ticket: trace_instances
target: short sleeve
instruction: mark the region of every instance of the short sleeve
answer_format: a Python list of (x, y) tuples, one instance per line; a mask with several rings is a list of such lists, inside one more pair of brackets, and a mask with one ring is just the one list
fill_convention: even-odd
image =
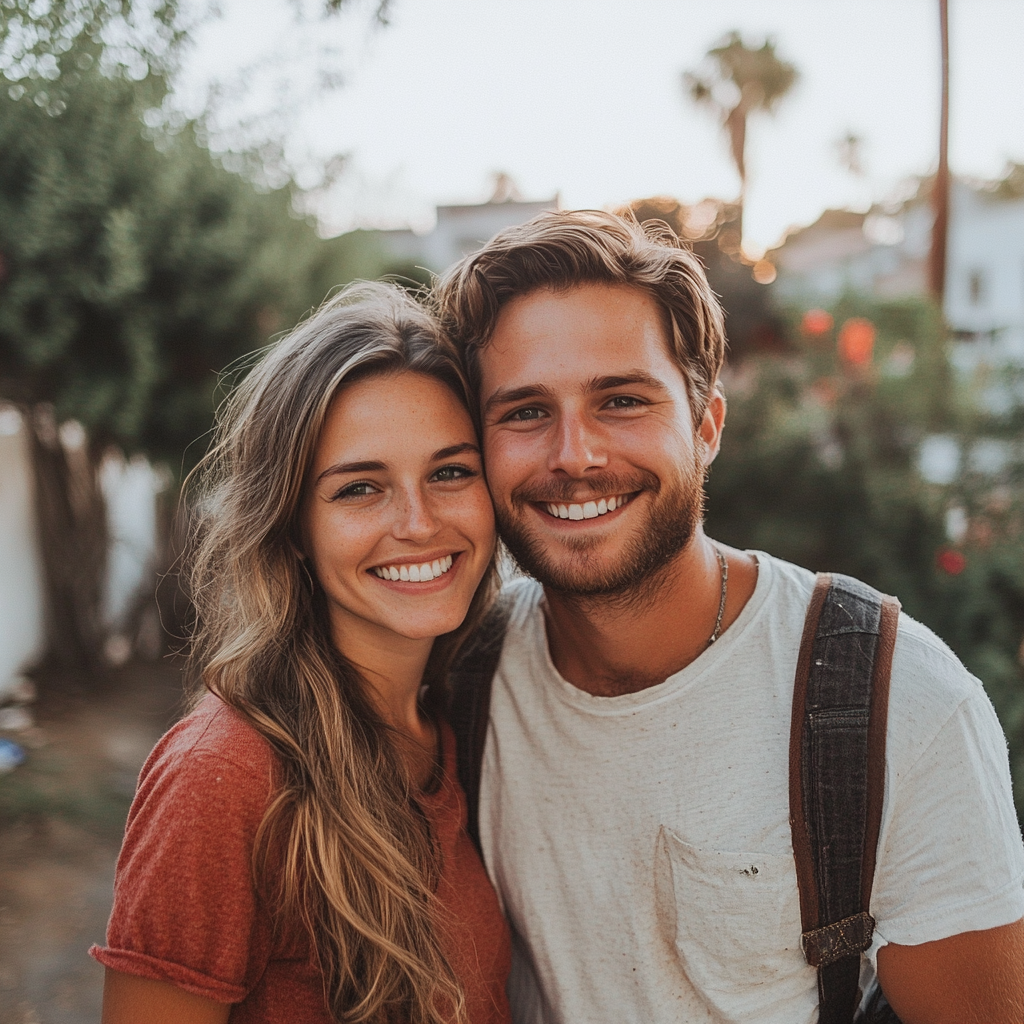
[(95, 959), (114, 970), (172, 983), (188, 992), (225, 1003), (241, 1002), (257, 982), (270, 955), (270, 933), (254, 887), (251, 868), (254, 840), (270, 797), (270, 774), (207, 751), (194, 749), (174, 756), (154, 757), (146, 764), (131, 811), (116, 874), (114, 904), (105, 947), (90, 950)]
[[(975, 679), (972, 687), (921, 753), (900, 776), (887, 775), (885, 810), (870, 911), (876, 919), (876, 941), (869, 954), (873, 962), (878, 947), (887, 943), (914, 945), (974, 930), (983, 930), (1011, 923), (1024, 916), (1024, 851), (1013, 803), (1006, 742), (990, 702)], [(901, 735), (890, 728), (889, 745)], [(899, 761), (899, 753), (890, 757), (890, 765)]]

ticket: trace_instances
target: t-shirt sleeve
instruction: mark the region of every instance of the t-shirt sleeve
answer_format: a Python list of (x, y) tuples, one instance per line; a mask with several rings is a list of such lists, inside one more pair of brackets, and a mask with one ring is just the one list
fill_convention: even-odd
[(270, 798), (269, 774), (200, 749), (161, 759), (146, 766), (130, 814), (116, 873), (114, 903), (105, 947), (92, 947), (91, 954), (105, 966), (123, 972), (172, 983), (191, 993), (225, 1003), (241, 1002), (259, 979), (269, 957), (269, 930), (253, 883), (251, 866), (254, 840)]
[[(1006, 742), (995, 713), (980, 685), (957, 663), (955, 667), (969, 682), (967, 693), (923, 749), (908, 763), (890, 752), (886, 787), (886, 811), (883, 821), (871, 906), (876, 922), (875, 941), (869, 955), (874, 965), (877, 948), (887, 943), (914, 945), (970, 931), (989, 929), (1010, 923), (1024, 916), (1024, 851), (1013, 803)], [(900, 728), (889, 732), (889, 745), (901, 736)]]

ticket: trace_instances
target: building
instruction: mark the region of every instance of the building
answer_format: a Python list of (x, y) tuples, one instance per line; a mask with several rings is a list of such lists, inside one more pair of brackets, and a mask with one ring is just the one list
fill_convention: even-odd
[[(957, 341), (954, 359), (965, 371), (983, 364), (1024, 366), (1024, 165), (1011, 165), (1003, 179), (992, 183), (955, 179), (951, 191), (944, 312)], [(891, 207), (877, 206), (865, 213), (829, 209), (812, 225), (789, 232), (780, 246), (767, 254), (778, 271), (777, 295), (792, 301), (830, 303), (845, 291), (856, 291), (884, 299), (927, 294), (927, 265), (933, 217), (928, 202), (928, 182), (923, 182), (912, 197)]]
[(446, 205), (436, 207), (436, 224), (432, 231), (422, 235), (406, 229), (380, 231), (375, 233), (387, 255), (397, 263), (421, 265), (433, 272), (440, 273), (464, 256), (480, 247), (501, 229), (524, 223), (540, 213), (560, 209), (559, 194), (547, 200), (522, 200), (508, 175), (498, 174), (494, 194), (487, 202), (478, 204)]

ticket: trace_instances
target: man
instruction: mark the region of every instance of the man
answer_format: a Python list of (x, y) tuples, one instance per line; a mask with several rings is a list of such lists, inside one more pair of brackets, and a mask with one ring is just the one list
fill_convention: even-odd
[[(510, 583), (511, 619), (493, 685), (481, 780), (479, 828), (485, 859), (512, 925), (516, 950), (510, 992), (518, 1024), (740, 1021), (791, 1023), (817, 1020), (817, 977), (800, 952), (801, 921), (789, 818), (788, 747), (794, 672), (813, 576), (768, 555), (730, 549), (706, 537), (702, 527), (703, 479), (719, 448), (727, 408), (717, 380), (724, 353), (723, 315), (696, 259), (668, 232), (598, 212), (547, 214), (502, 234), (453, 269), (439, 287), (438, 301), (478, 393), (486, 466), (503, 540), (530, 578)], [(874, 972), (903, 1024), (1024, 1020), (1024, 856), (1011, 798), (1005, 741), (982, 687), (929, 630), (903, 616), (892, 664), (885, 799), (871, 907), (876, 926), (863, 980)]]

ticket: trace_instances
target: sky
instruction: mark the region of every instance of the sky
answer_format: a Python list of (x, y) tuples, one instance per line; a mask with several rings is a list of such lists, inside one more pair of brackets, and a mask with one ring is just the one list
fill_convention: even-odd
[[(734, 199), (740, 186), (719, 124), (684, 94), (680, 74), (699, 67), (706, 50), (734, 28), (752, 45), (773, 36), (779, 56), (796, 64), (801, 78), (775, 114), (752, 117), (748, 128), (745, 245), (752, 253), (775, 244), (790, 226), (811, 223), (826, 207), (862, 208), (898, 195), (912, 176), (929, 173), (937, 163), (939, 92), (938, 0), (393, 0), (389, 26), (375, 27), (371, 0), (354, 0), (343, 15), (325, 21), (315, 16), (315, 0), (220, 0), (220, 15), (200, 25), (179, 80), (178, 102), (197, 111), (216, 86), (215, 143), (225, 148), (264, 134), (282, 138), (290, 161), (309, 178), (334, 155), (346, 156), (341, 174), (316, 200), (325, 233), (361, 226), (430, 226), (434, 204), (485, 201), (495, 172), (512, 174), (525, 198), (560, 196), (563, 207), (603, 207), (646, 196), (670, 195), (691, 203), (708, 196)], [(996, 177), (1011, 158), (1024, 162), (1024, 7), (1022, 0), (950, 0), (951, 74), (950, 164), (955, 174)], [(863, 139), (864, 175), (851, 174), (839, 161), (837, 142), (851, 131)]]

